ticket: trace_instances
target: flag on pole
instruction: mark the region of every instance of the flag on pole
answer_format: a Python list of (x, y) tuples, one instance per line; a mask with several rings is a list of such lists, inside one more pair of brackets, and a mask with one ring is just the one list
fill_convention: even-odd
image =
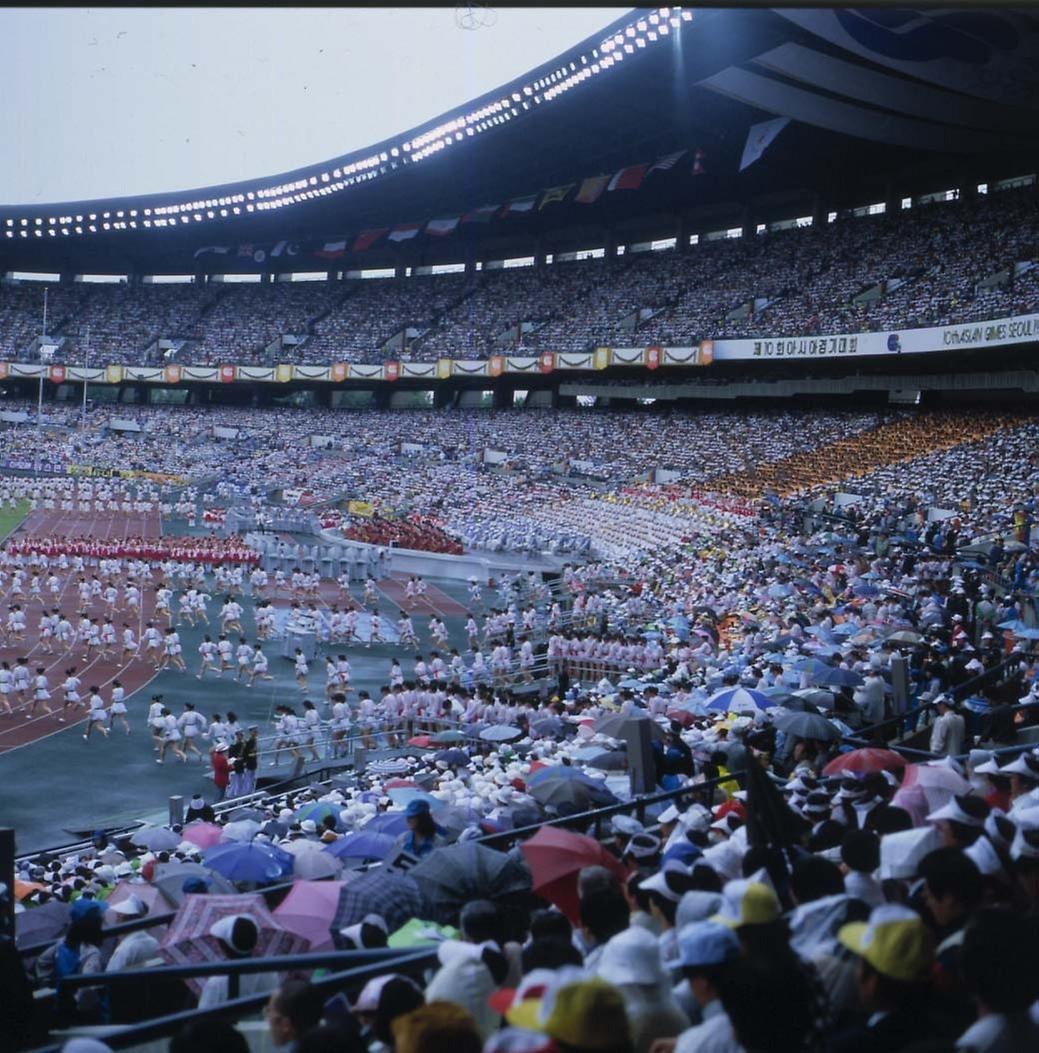
[(605, 175), (601, 175), (584, 179), (574, 199), (576, 203), (591, 204), (598, 200), (606, 188), (610, 178)]
[(460, 220), (464, 224), (472, 222), (478, 222), (485, 223), (490, 221), (502, 206), (495, 204), (493, 205), (484, 205), (463, 215)]
[(534, 194), (525, 197), (513, 199), (508, 202), (502, 211), (502, 216), (506, 216), (513, 213), (525, 212), (529, 212), (533, 210), (539, 194)]
[(419, 232), (421, 228), (421, 223), (400, 224), (391, 230), (387, 237), (389, 241), (396, 242), (402, 242), (414, 238)]
[(738, 171), (742, 171), (761, 158), (768, 148), (789, 122), (789, 118), (779, 117), (769, 121), (761, 122), (750, 127)]
[(322, 248), (314, 252), (313, 255), (325, 259), (334, 259), (342, 257), (346, 253), (347, 241), (345, 238), (340, 240), (325, 242)]
[(298, 254), (299, 248), (297, 244), (285, 240), (276, 243), (272, 248), (270, 254), (273, 257), (279, 257), (283, 255), (293, 256)]
[(538, 211), (543, 210), (546, 205), (557, 202), (563, 201), (567, 196), (575, 184), (572, 183), (545, 189)]
[(647, 172), (647, 164), (641, 164), (622, 169), (614, 174), (607, 187), (607, 191), (624, 190), (638, 190)]
[(445, 236), (451, 233), (458, 225), (460, 218), (459, 216), (431, 219), (426, 225), (425, 232), (430, 235), (437, 236)]
[(227, 254), (231, 251), (229, 246), (203, 246), (196, 250), (193, 255), (196, 259), (205, 254)]
[(647, 175), (656, 171), (666, 171), (672, 169), (688, 151), (684, 149), (661, 157), (649, 168)]
[(360, 232), (355, 239), (352, 246), (352, 251), (356, 252), (366, 250), (387, 233), (389, 228), (376, 228)]

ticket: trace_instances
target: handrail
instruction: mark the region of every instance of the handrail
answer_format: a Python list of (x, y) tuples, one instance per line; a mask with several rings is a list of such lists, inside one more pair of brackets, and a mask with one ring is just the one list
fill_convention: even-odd
[[(137, 1025), (124, 1026), (114, 1025), (111, 1032), (103, 1035), (104, 1042), (114, 1049), (137, 1046), (154, 1039), (166, 1037), (187, 1024), (204, 1020), (232, 1017), (236, 1020), (253, 1010), (261, 1008), (269, 1000), (269, 995), (265, 993), (233, 999), (206, 1010), (192, 1009), (171, 1014)], [(385, 960), (311, 980), (316, 989), (331, 995), (339, 989), (359, 986), (385, 971)], [(400, 957), (395, 960), (393, 971), (406, 974), (417, 972), (437, 963), (436, 950), (426, 949), (413, 953), (402, 952)], [(36, 1048), (29, 1053), (60, 1053), (65, 1040)], [(137, 979), (145, 977), (143, 972)]]

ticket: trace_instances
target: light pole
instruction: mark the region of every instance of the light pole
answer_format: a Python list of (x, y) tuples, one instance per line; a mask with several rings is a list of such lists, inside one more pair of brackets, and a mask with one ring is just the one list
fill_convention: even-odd
[(88, 381), (87, 374), (89, 367), (90, 339), (90, 330), (89, 325), (86, 327), (85, 344), (85, 349), (83, 388), (81, 423), (81, 427), (85, 430), (86, 421)]
[(39, 465), (42, 448), (42, 414), (44, 379), (46, 372), (46, 364), (50, 361), (52, 354), (46, 344), (47, 312), (47, 303), (48, 291), (45, 286), (44, 291), (42, 330), (39, 347), (39, 357), (41, 365), (39, 380), (37, 416), (37, 439), (34, 460), (36, 467), (35, 471), (39, 474)]

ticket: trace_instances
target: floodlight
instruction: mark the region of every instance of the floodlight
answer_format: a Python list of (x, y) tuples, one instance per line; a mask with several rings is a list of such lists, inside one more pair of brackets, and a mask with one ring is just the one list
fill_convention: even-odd
[(686, 22), (691, 22), (693, 19), (693, 13), (684, 9), (681, 14), (682, 20)]
[(665, 22), (661, 22), (659, 26), (659, 33), (663, 36), (669, 35), (670, 30), (668, 24)]
[(636, 46), (640, 48), (645, 48), (646, 44), (645, 40), (640, 37), (636, 39)]
[(630, 44), (624, 44), (624, 51), (629, 54), (633, 54), (635, 48)]

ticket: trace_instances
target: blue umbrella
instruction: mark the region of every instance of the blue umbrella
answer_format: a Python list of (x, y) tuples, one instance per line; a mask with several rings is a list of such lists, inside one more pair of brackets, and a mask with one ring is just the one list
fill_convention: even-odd
[(853, 593), (858, 597), (866, 598), (878, 595), (880, 591), (876, 586), (869, 584), (858, 585), (853, 588)]
[(367, 829), (348, 834), (327, 845), (324, 850), (344, 862), (349, 860), (370, 861), (383, 861), (391, 855), (396, 848), (396, 838), (386, 833), (370, 832)]
[(651, 640), (657, 640), (661, 639), (662, 635), (661, 633), (655, 630), (650, 631), (642, 632), (642, 636), (646, 639)]
[(225, 842), (214, 846), (204, 854), (203, 861), (206, 866), (233, 882), (271, 883), (292, 873), (295, 857), (272, 844), (258, 843)]
[(761, 710), (775, 707), (775, 702), (762, 692), (755, 689), (741, 688), (726, 688), (717, 692), (708, 699), (706, 705), (709, 710), (719, 712), (739, 711), (751, 707)]
[(619, 682), (617, 686), (622, 689), (640, 689), (645, 686), (641, 681), (629, 678)]
[[(547, 781), (570, 781), (581, 782), (597, 789), (603, 789), (603, 783), (590, 777), (579, 768), (567, 765), (553, 765), (539, 770), (527, 779), (527, 785), (533, 787)], [(597, 752), (603, 752), (600, 747)]]
[(834, 635), (841, 636), (849, 636), (853, 635), (859, 631), (859, 627), (851, 623), (846, 622), (836, 625), (832, 631)]
[(814, 679), (824, 675), (832, 670), (833, 667), (823, 662), (816, 658), (804, 658), (794, 663), (793, 667), (796, 671), (808, 674), (810, 678)]
[(1015, 618), (998, 624), (998, 627), (1002, 629), (1015, 630), (1013, 631), (1022, 630), (1028, 628), (1025, 622), (1020, 619)]
[(821, 685), (830, 686), (836, 686), (857, 687), (864, 683), (863, 677), (858, 673), (850, 669), (842, 668), (832, 668), (824, 675), (818, 678), (817, 682)]
[(1029, 628), (1014, 631), (1014, 636), (1021, 639), (1034, 640), (1039, 639), (1039, 629)]
[(485, 728), (479, 735), (480, 739), (490, 742), (506, 742), (521, 737), (523, 733), (521, 729), (513, 726), (505, 725), (498, 725)]
[(329, 815), (335, 820), (338, 828), (339, 822), (338, 810), (326, 802), (311, 802), (299, 808), (295, 814), (295, 821), (300, 822), (311, 820), (320, 826)]
[(404, 807), (414, 800), (425, 800), (432, 808), (443, 804), (440, 800), (427, 793), (412, 787), (395, 787), (387, 790), (387, 795), (396, 806)]
[(768, 587), (766, 593), (770, 598), (779, 599), (784, 598), (792, 594), (794, 590), (791, 586), (783, 584), (775, 584)]
[(379, 813), (366, 822), (360, 832), (384, 834), (395, 837), (408, 830), (406, 817), (403, 811), (388, 811)]

